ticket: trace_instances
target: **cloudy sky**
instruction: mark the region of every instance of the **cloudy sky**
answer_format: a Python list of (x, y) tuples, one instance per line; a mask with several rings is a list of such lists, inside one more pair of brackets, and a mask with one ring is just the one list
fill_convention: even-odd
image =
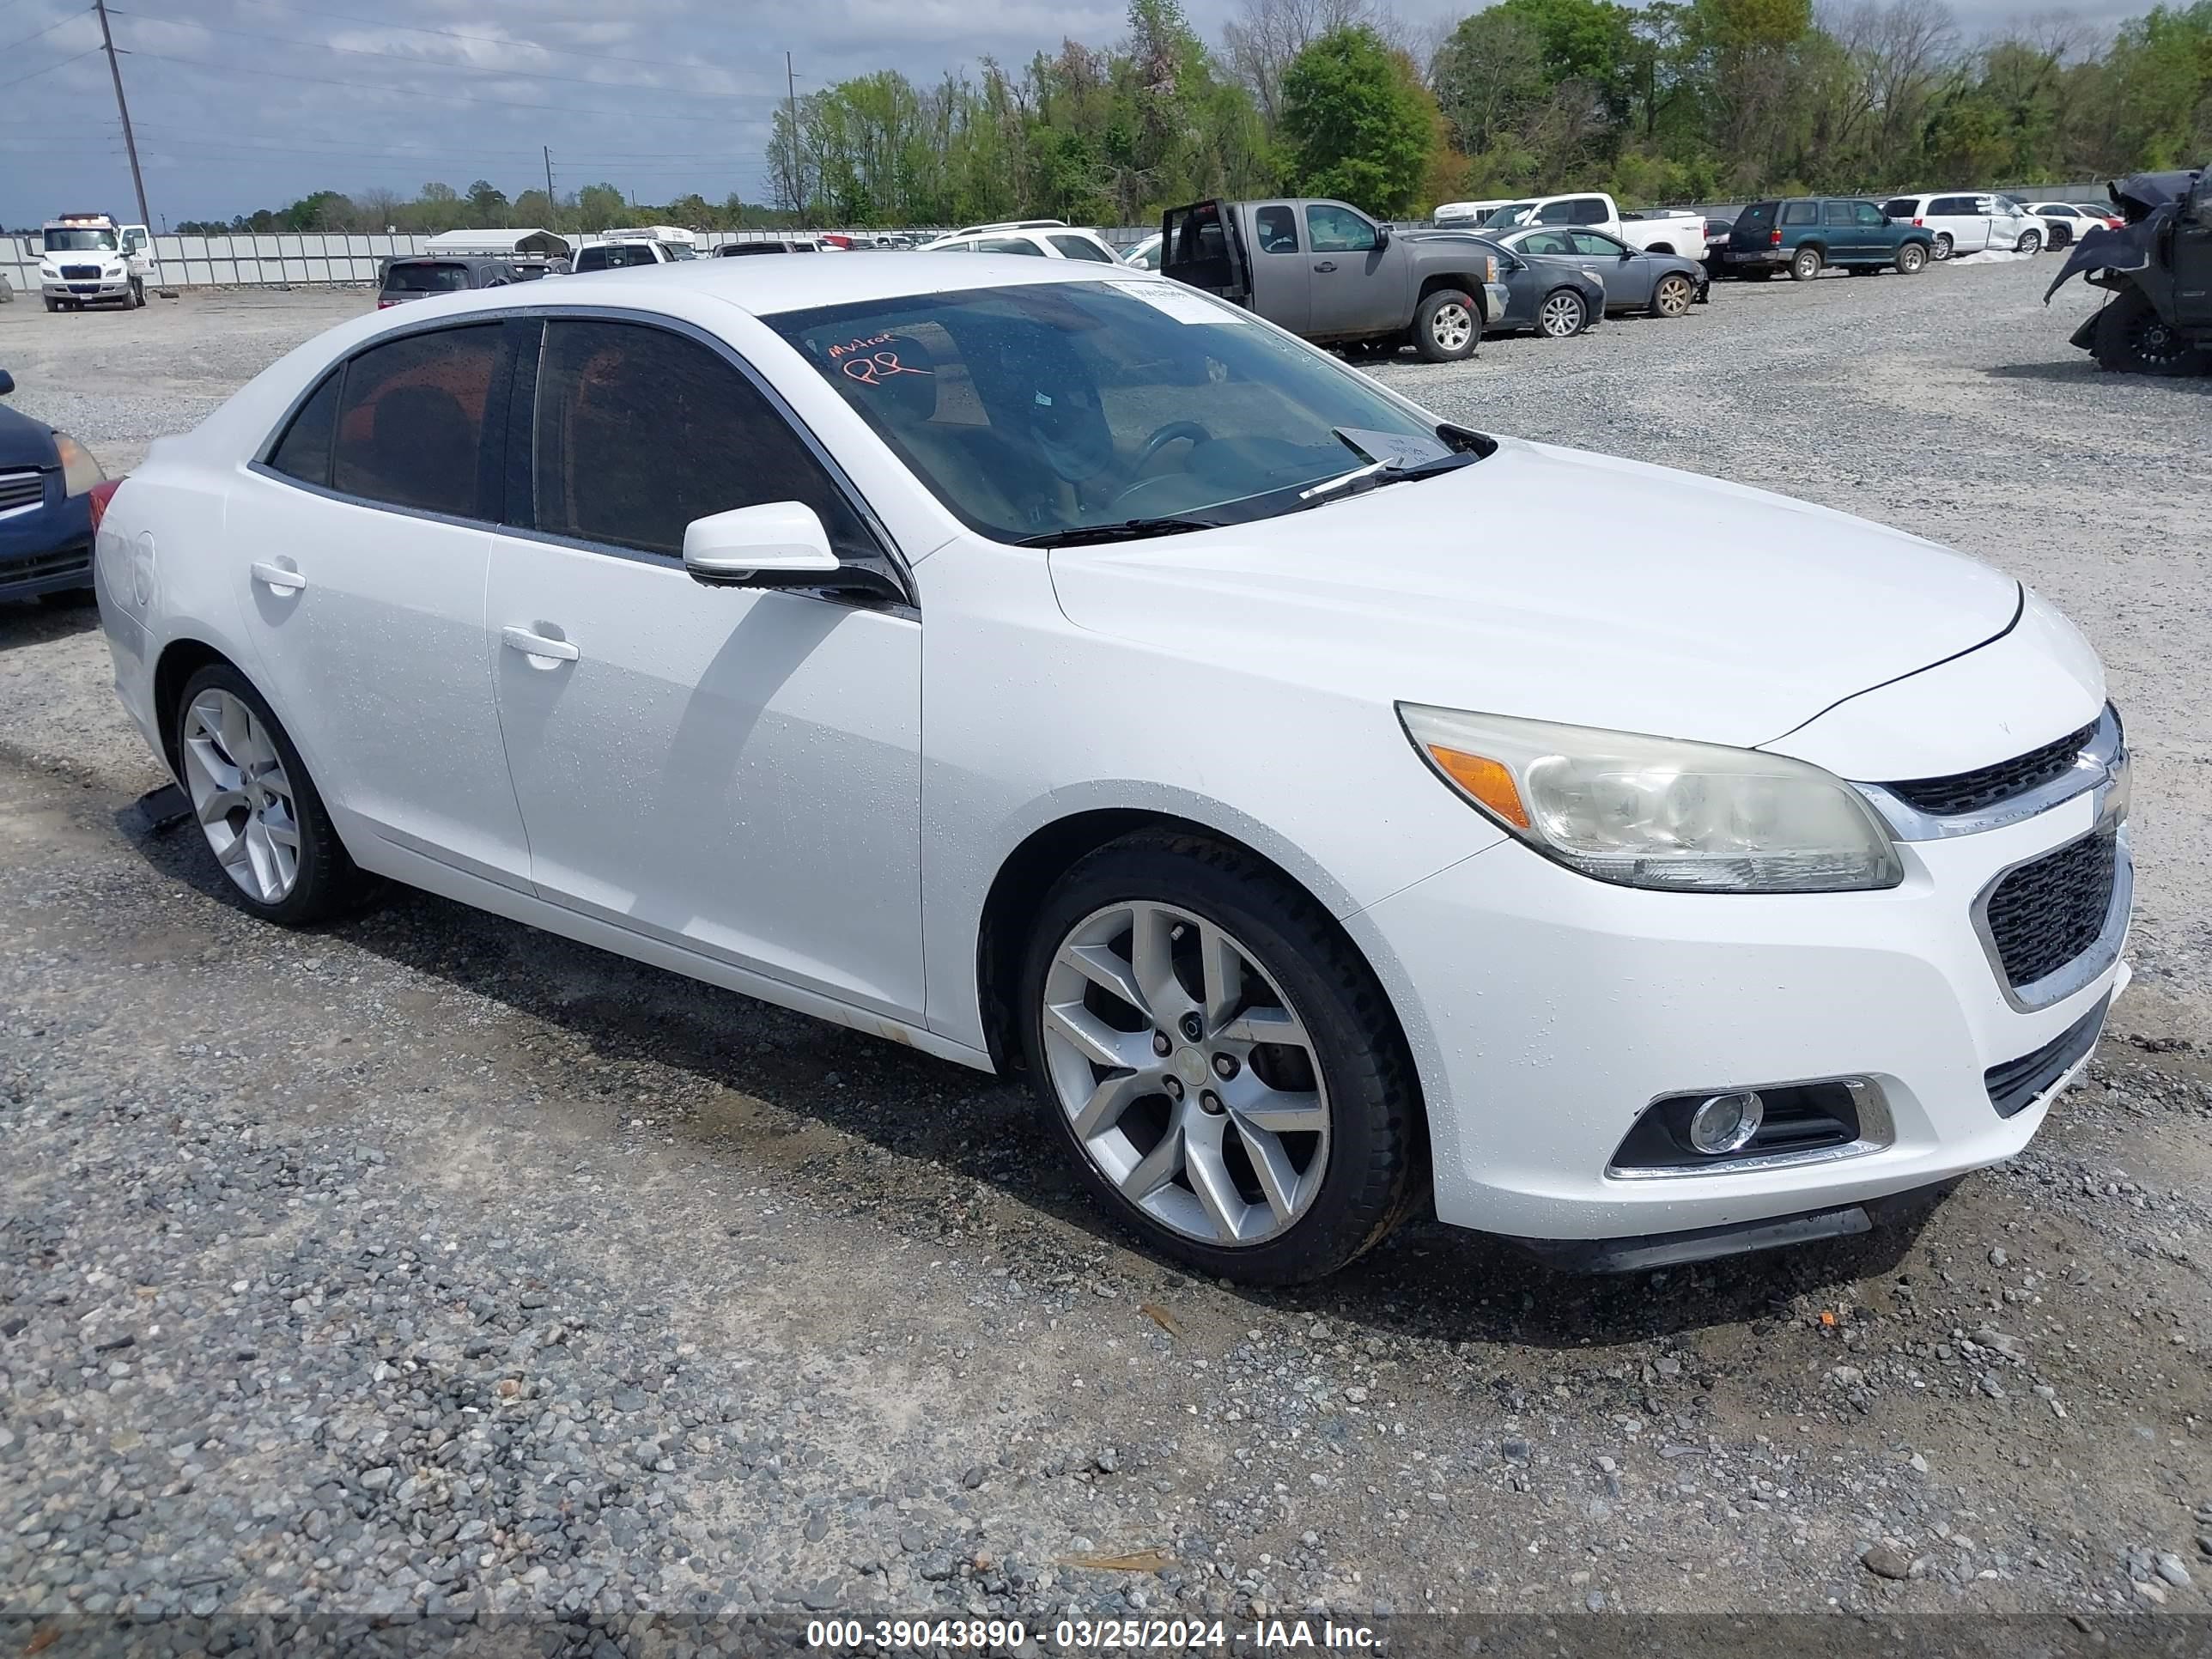
[[(511, 195), (544, 182), (540, 146), (550, 146), (557, 189), (608, 180), (647, 202), (691, 191), (719, 201), (732, 190), (762, 199), (768, 112), (784, 93), (784, 52), (793, 52), (801, 90), (890, 65), (922, 79), (989, 52), (1015, 64), (1066, 35), (1103, 45), (1122, 32), (1121, 0), (123, 0), (109, 8), (156, 225), (278, 205), (318, 189), (388, 188), (409, 197), (428, 179), (465, 187), (484, 176)], [(23, 227), (67, 208), (131, 211), (131, 185), (99, 25), (88, 0), (0, 0), (0, 224)], [(1415, 30), (1474, 8), (1468, 0), (1396, 0), (1395, 14)], [(1213, 41), (1237, 0), (1185, 0), (1192, 21)], [(2007, 21), (2008, 0), (1955, 0), (1970, 31)]]

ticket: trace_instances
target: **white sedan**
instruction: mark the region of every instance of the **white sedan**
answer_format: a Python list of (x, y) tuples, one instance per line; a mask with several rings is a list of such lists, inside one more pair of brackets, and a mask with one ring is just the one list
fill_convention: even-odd
[(2063, 617), (2009, 577), (1904, 532), (1735, 485), (1454, 426), (1243, 311), (1152, 276), (1077, 261), (887, 254), (863, 261), (730, 260), (438, 298), (343, 325), (283, 357), (187, 436), (163, 440), (106, 505), (96, 539), (99, 599), (122, 701), (183, 788), (238, 903), (280, 924), (329, 919), (381, 876), (981, 1069), (1019, 1067), (1098, 1202), (1166, 1255), (1247, 1283), (1296, 1282), (1341, 1267), (1420, 1206), (1583, 1267), (1644, 1267), (1863, 1231), (1886, 1203), (2019, 1152), (2087, 1057), (2128, 969), (2127, 757), (2096, 656)]

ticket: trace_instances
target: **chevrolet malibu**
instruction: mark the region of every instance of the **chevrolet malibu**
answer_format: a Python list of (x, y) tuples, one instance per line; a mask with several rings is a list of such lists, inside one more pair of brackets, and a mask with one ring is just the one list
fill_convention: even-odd
[(1576, 1268), (1641, 1267), (1849, 1233), (2026, 1146), (2087, 1055), (2126, 974), (2128, 757), (2098, 660), (2072, 625), (2010, 577), (1904, 532), (1726, 483), (1482, 433), (1441, 419), (1242, 310), (1147, 274), (1092, 263), (888, 254), (867, 261), (731, 261), (437, 298), (343, 325), (277, 362), (189, 435), (164, 441), (103, 507), (94, 569), (121, 700), (184, 791), (237, 902), (275, 923), (314, 923), (391, 879), (979, 1068), (1025, 1069), (1047, 1123), (1104, 1209), (1170, 1256), (1245, 1283), (1297, 1282), (1340, 1267), (1421, 1206)]

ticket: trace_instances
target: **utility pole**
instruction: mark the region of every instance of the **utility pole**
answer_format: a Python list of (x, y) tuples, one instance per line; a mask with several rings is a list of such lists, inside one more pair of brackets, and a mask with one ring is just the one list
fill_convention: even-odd
[(102, 32), (103, 44), (111, 71), (138, 207), (139, 223), (150, 226), (152, 222), (149, 210), (131, 125), (105, 0), (95, 0), (95, 7)]
[(792, 52), (786, 51), (790, 157), (790, 179), (793, 206), (799, 222), (803, 222), (805, 205), (802, 195), (803, 175), (800, 165), (799, 135), (795, 96), (795, 82)]
[(541, 146), (544, 164), (548, 204), (548, 230), (557, 232), (557, 203), (554, 194), (553, 178), (550, 158), (550, 146)]

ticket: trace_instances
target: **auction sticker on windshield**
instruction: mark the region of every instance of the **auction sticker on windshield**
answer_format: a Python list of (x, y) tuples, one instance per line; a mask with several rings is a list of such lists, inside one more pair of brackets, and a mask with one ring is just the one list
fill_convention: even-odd
[(1101, 284), (1142, 302), (1181, 322), (1193, 324), (1221, 324), (1250, 320), (1249, 315), (1228, 306), (1211, 301), (1169, 280), (1142, 282), (1109, 281)]

